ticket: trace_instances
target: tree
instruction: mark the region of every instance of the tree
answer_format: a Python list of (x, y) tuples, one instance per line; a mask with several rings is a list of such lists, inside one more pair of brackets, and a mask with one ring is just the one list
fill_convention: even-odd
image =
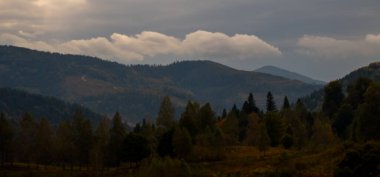
[(31, 114), (27, 113), (24, 113), (19, 123), (19, 132), (18, 132), (16, 141), (18, 144), (16, 145), (17, 149), (17, 154), (19, 161), (24, 162), (29, 164), (35, 161), (35, 153), (33, 153), (33, 150), (36, 149), (35, 139), (36, 131), (36, 124), (33, 119)]
[(284, 102), (283, 105), (282, 110), (285, 110), (290, 108), (290, 104), (288, 99), (286, 95), (284, 98)]
[(195, 103), (193, 103), (189, 101), (186, 106), (185, 110), (181, 115), (180, 122), (180, 126), (187, 129), (191, 136), (194, 138), (199, 130), (199, 128), (197, 124), (199, 112), (199, 106)]
[(53, 129), (50, 124), (48, 120), (46, 118), (42, 118), (37, 125), (36, 135), (35, 140), (36, 146), (36, 150), (35, 152), (37, 156), (37, 159), (38, 163), (46, 165), (50, 164), (53, 160), (54, 147), (53, 144)]
[(326, 87), (325, 85), (324, 91), (325, 95), (324, 96), (324, 101), (322, 107), (323, 112), (330, 118), (332, 118), (333, 114), (335, 114), (343, 102), (344, 96), (343, 92), (342, 91), (342, 86), (340, 82), (338, 81), (332, 81), (334, 82), (330, 82)]
[(11, 124), (7, 118), (6, 118), (5, 114), (1, 112), (0, 115), (0, 161), (1, 165), (6, 162), (10, 160), (10, 155), (12, 144), (13, 139), (14, 135), (13, 128)]
[(123, 150), (123, 160), (127, 162), (132, 162), (137, 163), (146, 158), (151, 154), (149, 145), (149, 141), (144, 137), (135, 133), (129, 133), (125, 138), (123, 142), (122, 148)]
[(110, 139), (109, 144), (107, 150), (108, 148), (109, 165), (114, 166), (119, 166), (121, 161), (122, 149), (121, 149), (126, 133), (126, 131), (120, 115), (117, 111), (112, 120), (112, 126), (110, 130)]
[(348, 127), (352, 124), (354, 117), (354, 112), (352, 106), (348, 104), (343, 104), (339, 109), (336, 114), (335, 113), (333, 124), (332, 122), (332, 127), (334, 131), (340, 138), (344, 139), (348, 138), (349, 133), (348, 132)]
[(331, 127), (331, 125), (326, 119), (328, 118), (326, 118), (321, 115), (319, 115), (315, 121), (313, 128), (313, 134), (311, 138), (313, 144), (315, 148), (321, 147), (325, 147), (334, 143), (335, 141), (335, 137)]
[(76, 162), (80, 165), (89, 164), (90, 150), (91, 150), (93, 137), (92, 128), (90, 121), (85, 118), (81, 110), (80, 109), (75, 112), (75, 113), (73, 117), (72, 124), (73, 130), (72, 128), (75, 151)]
[(225, 142), (228, 144), (234, 144), (238, 142), (239, 134), (239, 120), (237, 116), (236, 111), (235, 112), (233, 108), (228, 114), (226, 118), (223, 122), (222, 126), (222, 130), (224, 134)]
[(174, 155), (174, 151), (173, 142), (172, 144), (173, 139), (174, 129), (171, 129), (167, 131), (162, 135), (159, 138), (157, 150), (157, 153), (162, 157), (168, 156), (172, 156)]
[(172, 140), (174, 154), (178, 157), (185, 157), (192, 152), (192, 140), (190, 135), (186, 128), (183, 128), (177, 127), (174, 132)]
[(106, 118), (102, 118), (97, 127), (95, 133), (93, 146), (91, 152), (91, 160), (92, 168), (93, 166), (95, 172), (103, 172), (103, 170), (106, 164), (107, 156), (107, 146), (109, 142), (110, 137), (109, 130), (109, 122), (107, 118), (105, 117)]
[(245, 142), (247, 145), (253, 145), (253, 146), (257, 145), (258, 141), (259, 127), (259, 123), (260, 119), (258, 115), (255, 113), (251, 113), (253, 114), (248, 115), (248, 122), (247, 131), (246, 135)]
[(364, 95), (364, 103), (359, 106), (357, 115), (356, 120), (356, 127), (357, 125), (356, 134), (358, 135), (358, 139), (356, 139), (361, 141), (370, 140), (380, 140), (380, 121), (379, 117), (380, 113), (380, 84), (378, 83), (372, 83), (367, 90)]
[(258, 148), (259, 150), (264, 152), (264, 157), (266, 151), (269, 147), (270, 143), (270, 139), (267, 133), (268, 132), (266, 127), (266, 123), (265, 122), (261, 122), (259, 126), (258, 135), (258, 143), (257, 141)]
[(205, 104), (205, 105), (200, 108), (199, 113), (199, 128), (200, 126), (201, 130), (205, 130), (207, 127), (212, 128), (214, 127), (215, 121), (215, 113), (212, 109), (210, 104), (208, 103)]
[(158, 127), (162, 127), (163, 128), (168, 129), (174, 126), (175, 121), (174, 118), (175, 109), (174, 106), (173, 106), (169, 96), (165, 96), (162, 101), (160, 107), (157, 119), (156, 118), (156, 123)]
[(286, 133), (283, 137), (281, 141), (281, 142), (285, 149), (289, 149), (290, 148), (294, 145), (294, 140), (293, 131), (290, 126), (289, 128), (288, 126)]
[(267, 99), (266, 106), (267, 112), (272, 112), (277, 111), (277, 110), (274, 100), (273, 96), (271, 92), (268, 92), (267, 95)]
[(66, 164), (70, 164), (71, 168), (72, 169), (73, 169), (74, 157), (73, 152), (75, 151), (74, 140), (72, 132), (72, 126), (70, 122), (68, 121), (63, 121), (59, 124), (58, 128), (57, 133), (55, 140), (55, 148), (58, 161), (62, 164), (62, 168), (64, 169), (66, 168)]
[(347, 102), (354, 108), (352, 109), (357, 109), (358, 106), (364, 102), (364, 95), (368, 88), (373, 82), (374, 81), (368, 78), (358, 78), (354, 83), (349, 85), (347, 88), (348, 95), (347, 98)]
[(279, 145), (284, 134), (284, 123), (278, 113), (272, 112), (268, 112), (270, 113), (267, 113), (265, 121), (266, 123), (266, 127), (268, 131), (268, 135), (270, 138), (270, 142), (271, 146), (275, 147)]
[(334, 177), (356, 177), (360, 176), (371, 177), (378, 177), (380, 173), (379, 165), (380, 163), (380, 144), (377, 142), (368, 142), (348, 151), (343, 159), (337, 166), (334, 173)]
[(248, 115), (249, 114), (253, 112), (258, 113), (259, 111), (259, 109), (256, 105), (256, 103), (254, 97), (252, 93), (250, 93), (248, 97), (248, 103), (249, 111)]

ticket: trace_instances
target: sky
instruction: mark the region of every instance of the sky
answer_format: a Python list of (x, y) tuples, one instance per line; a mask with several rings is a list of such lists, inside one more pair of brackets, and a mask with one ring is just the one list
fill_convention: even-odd
[(253, 70), (266, 65), (271, 65), (297, 72), (316, 79), (327, 81), (337, 79), (358, 68), (380, 60), (380, 0), (375, 0), (0, 0), (0, 45), (12, 45), (46, 51), (94, 56), (125, 64), (168, 64), (175, 61), (184, 60), (212, 60), (241, 70)]

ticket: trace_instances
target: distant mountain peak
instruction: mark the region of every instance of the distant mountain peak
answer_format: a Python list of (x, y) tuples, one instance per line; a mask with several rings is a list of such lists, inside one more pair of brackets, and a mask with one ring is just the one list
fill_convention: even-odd
[(303, 82), (305, 83), (317, 85), (324, 85), (326, 82), (318, 80), (305, 76), (301, 74), (283, 69), (278, 67), (272, 66), (265, 66), (255, 70), (253, 71), (257, 72), (264, 73), (282, 77), (294, 80), (298, 80)]

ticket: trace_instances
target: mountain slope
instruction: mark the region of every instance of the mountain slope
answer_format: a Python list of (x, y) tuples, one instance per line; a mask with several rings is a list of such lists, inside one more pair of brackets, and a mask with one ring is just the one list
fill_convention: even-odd
[(273, 75), (278, 76), (284, 77), (290, 79), (297, 80), (310, 84), (320, 85), (324, 85), (326, 83), (323, 81), (316, 80), (306, 76), (293, 72), (280, 68), (272, 66), (265, 66), (255, 70), (255, 72), (257, 72), (269, 74)]
[(82, 104), (100, 113), (111, 115), (116, 111), (121, 112), (124, 117), (133, 122), (139, 121), (143, 118), (155, 118), (162, 97), (169, 94), (177, 107), (183, 107), (189, 99), (204, 102), (210, 102), (218, 112), (225, 107), (227, 108), (236, 103), (240, 103), (245, 100), (249, 92), (253, 92), (259, 105), (264, 106), (266, 91), (272, 91), (277, 101), (282, 101), (283, 96), (287, 95), (291, 99), (295, 99), (319, 88), (318, 86), (267, 74), (237, 70), (220, 64), (208, 61), (192, 61), (180, 62), (165, 66), (153, 66), (143, 65), (127, 66), (90, 57), (42, 52), (16, 47), (2, 46), (0, 50), (0, 86), (22, 89), (29, 92), (52, 96), (68, 101)]
[(26, 112), (31, 113), (33, 117), (38, 118), (47, 117), (52, 124), (57, 124), (63, 120), (71, 118), (77, 110), (81, 110), (85, 116), (95, 123), (100, 120), (101, 116), (93, 112), (88, 109), (76, 104), (70, 104), (52, 97), (47, 97), (39, 95), (27, 93), (28, 92), (13, 89), (5, 88), (0, 88), (0, 112), (4, 113), (8, 116), (13, 119), (19, 119)]
[[(380, 62), (375, 62), (368, 65), (369, 66), (362, 67), (348, 74), (339, 80), (342, 84), (343, 86), (343, 90), (346, 91), (347, 86), (350, 84), (354, 83), (358, 78), (362, 77), (366, 77), (378, 82), (380, 82)], [(325, 90), (322, 89), (315, 91), (308, 96), (304, 98), (303, 99), (306, 105), (309, 109), (314, 110), (321, 108), (321, 107), (323, 100), (324, 95), (324, 91)]]

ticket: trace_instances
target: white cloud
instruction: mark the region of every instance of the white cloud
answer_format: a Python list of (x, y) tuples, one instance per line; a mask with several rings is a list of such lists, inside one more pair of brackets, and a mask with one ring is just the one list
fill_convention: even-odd
[(269, 57), (277, 57), (281, 55), (281, 51), (277, 48), (273, 46), (253, 35), (246, 35), (238, 34), (231, 36), (221, 33), (215, 33), (204, 31), (198, 31), (188, 34), (183, 40), (157, 32), (145, 31), (134, 36), (132, 36), (116, 33), (112, 34), (110, 38), (100, 37), (88, 39), (73, 40), (61, 43), (55, 42), (51, 42), (35, 41), (10, 34), (2, 34), (0, 42), (2, 44), (13, 45), (40, 50), (94, 56), (106, 59), (114, 60), (125, 63), (132, 61), (139, 61), (143, 60), (147, 57), (166, 56), (171, 56), (210, 59), (257, 59)]
[(325, 58), (341, 58), (364, 57), (379, 57), (380, 53), (380, 35), (374, 35), (368, 34), (365, 39), (353, 40), (342, 40), (328, 37), (314, 36), (306, 35), (298, 40), (297, 44), (300, 48), (298, 52), (305, 55), (320, 57)]
[(253, 58), (257, 58), (279, 56), (282, 54), (278, 48), (274, 47), (257, 37), (253, 35), (249, 35), (237, 34), (231, 37), (225, 34), (221, 33), (215, 33), (204, 31), (197, 31), (187, 35), (185, 39), (182, 42), (183, 53), (190, 56), (206, 57), (215, 58), (238, 58), (242, 59)]

